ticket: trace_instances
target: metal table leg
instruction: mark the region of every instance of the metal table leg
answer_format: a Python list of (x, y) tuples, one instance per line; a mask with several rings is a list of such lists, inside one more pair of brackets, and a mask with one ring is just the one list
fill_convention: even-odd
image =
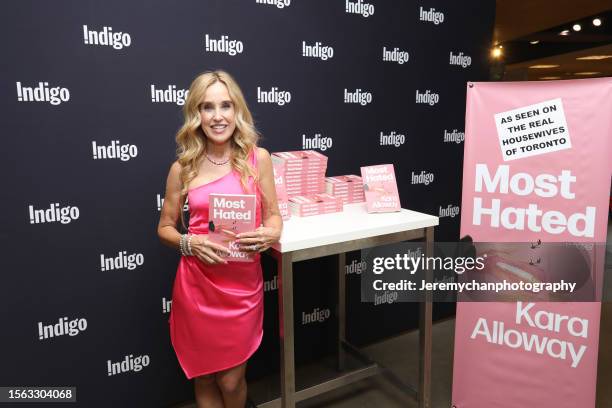
[(342, 253), (338, 254), (338, 325), (337, 364), (337, 368), (340, 372), (344, 369), (345, 363), (345, 353), (343, 344), (346, 339), (346, 277), (345, 273), (346, 257), (346, 253)]
[(279, 292), (279, 315), (281, 343), (281, 359), (280, 376), (281, 406), (284, 408), (294, 408), (296, 403), (295, 398), (295, 372), (294, 349), (294, 323), (293, 300), (293, 281), (292, 258), (291, 253), (281, 254), (278, 260)]
[[(427, 293), (424, 301), (420, 303), (419, 326), (419, 375), (418, 408), (431, 408), (431, 368), (432, 346), (432, 307), (431, 294)], [(434, 231), (433, 227), (428, 227), (425, 232), (426, 250), (426, 257), (433, 256), (433, 249)], [(433, 275), (431, 270), (425, 271), (425, 279), (429, 282), (433, 280)]]

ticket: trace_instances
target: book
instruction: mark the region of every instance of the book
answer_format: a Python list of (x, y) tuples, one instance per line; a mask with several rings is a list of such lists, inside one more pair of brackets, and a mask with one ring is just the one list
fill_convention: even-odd
[(252, 231), (256, 228), (255, 224), (256, 214), (256, 196), (249, 194), (219, 194), (211, 193), (209, 196), (209, 232), (208, 234), (210, 241), (221, 245), (229, 249), (230, 255), (219, 253), (222, 258), (228, 261), (247, 262), (252, 261), (254, 257), (254, 253), (250, 252), (241, 251), (235, 240), (236, 235), (240, 233)]
[(328, 159), (325, 155), (312, 150), (294, 151), (272, 153), (271, 157), (274, 166), (282, 166), (284, 169), (284, 177), (287, 195), (290, 197), (298, 195), (308, 195), (325, 192), (325, 175)]
[(275, 185), (275, 189), (277, 194), (277, 200), (279, 209), (281, 216), (284, 221), (290, 219), (291, 215), (289, 209), (288, 196), (285, 177), (285, 162), (279, 163), (273, 163), (273, 169)]
[(275, 162), (281, 161), (285, 163), (287, 172), (289, 173), (295, 171), (308, 170), (315, 171), (326, 168), (328, 159), (325, 155), (312, 150), (308, 150), (304, 151), (293, 151), (272, 153), (272, 161)]
[(341, 198), (344, 204), (356, 203), (365, 201), (364, 191), (361, 177), (354, 175), (343, 175), (341, 176), (325, 177), (326, 187), (326, 192), (334, 196)]
[(361, 167), (362, 179), (366, 202), (367, 212), (371, 213), (390, 212), (400, 211), (401, 207), (393, 165), (391, 164), (386, 164), (382, 165), (368, 166)]
[(303, 217), (322, 214), (325, 214), (343, 211), (343, 203), (341, 199), (325, 193), (320, 193), (311, 195), (295, 196), (289, 198), (289, 204), (292, 214), (299, 217)]

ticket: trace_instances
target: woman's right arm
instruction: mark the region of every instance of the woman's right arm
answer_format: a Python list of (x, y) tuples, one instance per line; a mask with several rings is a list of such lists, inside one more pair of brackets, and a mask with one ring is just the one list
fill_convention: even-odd
[[(176, 227), (179, 221), (184, 202), (181, 202), (181, 183), (180, 178), (181, 166), (176, 160), (171, 167), (167, 179), (165, 195), (157, 231), (160, 239), (163, 244), (178, 250), (180, 246), (181, 235)], [(215, 253), (218, 251), (229, 253), (228, 249), (218, 244), (208, 241), (207, 235), (193, 235), (191, 242), (192, 254), (202, 261), (209, 264), (228, 263)]]
[(180, 202), (181, 183), (180, 178), (181, 166), (176, 160), (171, 167), (167, 178), (165, 195), (157, 230), (159, 238), (163, 244), (178, 250), (180, 246), (180, 241), (181, 235), (176, 227), (179, 221), (183, 203)]

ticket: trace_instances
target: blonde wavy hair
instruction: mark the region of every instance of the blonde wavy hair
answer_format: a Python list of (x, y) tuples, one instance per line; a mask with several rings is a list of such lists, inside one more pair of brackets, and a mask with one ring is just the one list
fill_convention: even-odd
[(227, 72), (219, 70), (205, 72), (197, 76), (190, 85), (188, 95), (183, 108), (184, 123), (176, 135), (177, 149), (177, 158), (182, 168), (180, 176), (182, 184), (181, 196), (187, 194), (189, 184), (197, 175), (197, 170), (203, 159), (206, 148), (207, 138), (201, 127), (200, 106), (203, 102), (206, 90), (215, 83), (220, 82), (226, 86), (230, 97), (234, 105), (236, 128), (231, 139), (231, 148), (230, 159), (231, 167), (240, 174), (242, 187), (248, 192), (248, 181), (249, 177), (257, 178), (257, 171), (248, 161), (248, 156), (254, 149), (259, 139), (259, 135), (254, 125), (253, 119), (242, 92), (234, 78)]

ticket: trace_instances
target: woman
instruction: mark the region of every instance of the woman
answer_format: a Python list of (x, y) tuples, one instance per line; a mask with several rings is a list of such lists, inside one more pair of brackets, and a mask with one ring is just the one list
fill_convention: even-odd
[[(173, 302), (169, 321), (171, 341), (180, 364), (188, 379), (194, 378), (197, 407), (244, 407), (246, 398), (245, 368), (247, 360), (260, 345), (263, 334), (263, 280), (258, 255), (280, 239), (282, 222), (277, 203), (271, 158), (265, 149), (256, 147), (258, 135), (254, 127), (252, 117), (239, 86), (229, 74), (223, 71), (201, 73), (192, 83), (183, 110), (185, 123), (176, 135), (178, 160), (173, 163), (168, 174), (166, 191), (158, 228), (158, 235), (164, 244), (180, 250), (182, 254), (173, 287)], [(228, 249), (208, 240), (208, 197), (209, 193), (255, 194), (257, 198), (256, 230), (236, 235), (241, 250), (254, 252), (253, 262), (228, 262), (221, 256), (228, 253)], [(190, 211), (188, 234), (181, 234), (177, 229), (179, 217), (184, 225), (181, 209), (187, 197)]]

